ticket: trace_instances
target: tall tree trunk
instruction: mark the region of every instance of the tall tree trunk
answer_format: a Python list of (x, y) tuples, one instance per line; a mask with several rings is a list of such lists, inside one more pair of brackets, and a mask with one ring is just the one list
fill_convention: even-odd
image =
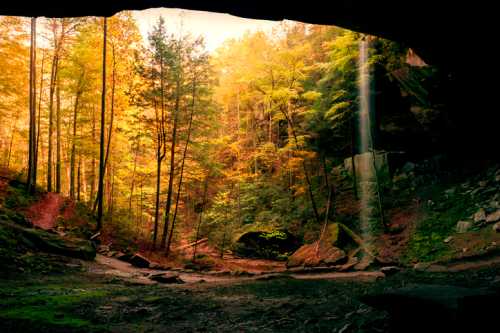
[(29, 102), (29, 146), (28, 167), (27, 188), (29, 192), (34, 193), (36, 186), (34, 175), (36, 166), (35, 159), (36, 121), (36, 19), (34, 16), (31, 20), (31, 34), (30, 57), (30, 69)]
[[(157, 164), (156, 177), (155, 209), (152, 251), (155, 250), (158, 236), (159, 223), (160, 215), (159, 217), (160, 203), (161, 181), (161, 168), (162, 162), (166, 154), (166, 149), (165, 118), (164, 86), (163, 60), (163, 56), (160, 56), (160, 107), (161, 113), (159, 116), (156, 100), (153, 96), (153, 102), (155, 113), (155, 119), (157, 142), (156, 160)], [(152, 88), (154, 92), (155, 86), (154, 81), (152, 78)]]
[(35, 160), (34, 179), (35, 185), (37, 182), (38, 167), (39, 145), (40, 138), (41, 118), (41, 106), (43, 89), (43, 85), (44, 79), (43, 80), (44, 68), (45, 56), (45, 52), (42, 52), (42, 56), (40, 76), (39, 99), (38, 104), (37, 127), (36, 133), (35, 154)]
[(203, 202), (201, 204), (201, 208), (199, 214), (199, 221), (196, 230), (194, 247), (192, 261), (195, 262), (196, 258), (197, 244), (199, 239), (199, 235), (200, 229), (202, 222), (202, 217), (203, 213), (206, 203), (207, 199), (208, 187), (209, 176), (208, 173), (205, 179), (204, 186)]
[(76, 141), (77, 119), (79, 103), (81, 92), (80, 88), (82, 77), (80, 77), (78, 84), (75, 100), (73, 115), (72, 141), (71, 144), (70, 168), (70, 198), (73, 199), (75, 198), (75, 178), (76, 146)]
[(100, 150), (99, 173), (98, 190), (97, 199), (98, 203), (97, 212), (97, 231), (100, 231), (102, 227), (103, 205), (104, 175), (105, 177), (104, 158), (104, 151), (105, 129), (105, 113), (106, 91), (106, 57), (107, 35), (107, 19), (108, 18), (104, 17), (103, 21), (103, 38), (102, 81), (101, 104), (101, 116), (100, 139)]
[(108, 135), (106, 152), (104, 164), (105, 169), (109, 158), (109, 157), (111, 145), (111, 141), (113, 129), (114, 115), (114, 107), (115, 103), (114, 102), (115, 96), (116, 74), (116, 67), (115, 50), (115, 46), (113, 42), (112, 45), (112, 79), (111, 94), (110, 119), (108, 131)]
[(129, 219), (131, 218), (132, 210), (132, 200), (134, 192), (135, 182), (137, 163), (139, 149), (140, 132), (137, 138), (136, 147), (134, 157), (134, 163), (132, 176), (131, 183), (130, 193), (129, 197), (128, 214)]
[(170, 248), (174, 230), (175, 229), (175, 225), (178, 209), (179, 200), (181, 191), (184, 171), (185, 162), (191, 135), (192, 124), (195, 107), (196, 91), (196, 79), (194, 76), (193, 83), (192, 100), (190, 116), (189, 120), (187, 137), (183, 153), (182, 160), (181, 164), (180, 177), (177, 190), (175, 208), (169, 235), (166, 250), (166, 255), (168, 255)]
[(81, 154), (79, 154), (78, 159), (77, 179), (77, 197), (76, 195), (77, 201), (79, 201), (81, 200), (81, 169), (82, 165)]
[(53, 158), (53, 134), (54, 102), (54, 96), (56, 88), (56, 83), (58, 75), (58, 69), (60, 52), (62, 40), (62, 34), (59, 38), (57, 31), (57, 25), (54, 20), (53, 24), (52, 29), (54, 44), (54, 52), (52, 62), (50, 85), (49, 96), (49, 126), (48, 131), (47, 174), (47, 191), (52, 193), (53, 178), (52, 180)]
[(47, 166), (47, 191), (52, 193), (52, 165), (53, 161), (52, 157), (53, 153), (53, 130), (54, 96), (55, 90), (58, 61), (57, 50), (53, 57), (52, 64), (49, 95), (49, 115), (48, 138)]
[[(95, 173), (96, 167), (96, 159), (94, 158), (94, 154), (92, 154), (91, 161), (91, 175), (90, 173), (91, 181), (90, 185), (91, 187), (90, 189), (89, 206), (93, 203), (94, 199), (95, 189), (96, 171)], [(94, 146), (96, 142), (96, 123), (95, 112), (95, 108), (93, 108), (92, 111), (92, 142)]]
[(114, 203), (114, 199), (115, 179), (115, 172), (114, 168), (110, 162), (109, 169), (109, 171), (111, 179), (110, 189), (108, 205), (108, 210), (110, 221), (111, 224), (113, 221)]
[(60, 194), (61, 191), (61, 133), (61, 104), (60, 89), (59, 74), (57, 74), (56, 83), (56, 170), (55, 168), (56, 178), (55, 191)]
[(169, 180), (167, 192), (167, 198), (165, 212), (164, 223), (164, 227), (161, 242), (161, 249), (165, 248), (166, 239), (168, 232), (169, 223), (170, 217), (170, 213), (172, 201), (173, 183), (175, 172), (175, 153), (177, 132), (178, 118), (179, 111), (180, 105), (180, 73), (177, 73), (176, 86), (176, 97), (175, 104), (173, 125), (171, 145), (170, 154), (170, 165)]

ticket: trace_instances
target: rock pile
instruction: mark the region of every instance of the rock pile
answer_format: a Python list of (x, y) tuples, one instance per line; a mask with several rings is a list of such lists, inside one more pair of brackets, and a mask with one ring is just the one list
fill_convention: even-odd
[(477, 206), (477, 210), (468, 219), (458, 221), (456, 227), (457, 233), (463, 233), (468, 231), (473, 228), (478, 229), (491, 225), (494, 232), (500, 232), (500, 168), (496, 167), (489, 170), (483, 178), (479, 180), (465, 182), (454, 188), (450, 189), (445, 192), (453, 190), (456, 195), (460, 195), (469, 196), (472, 202)]

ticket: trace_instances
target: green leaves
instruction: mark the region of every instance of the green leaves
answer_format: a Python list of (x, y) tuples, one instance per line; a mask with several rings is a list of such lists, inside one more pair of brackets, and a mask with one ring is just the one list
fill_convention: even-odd
[(332, 105), (329, 110), (325, 113), (324, 117), (333, 123), (343, 121), (350, 115), (346, 112), (351, 104), (350, 102), (344, 101), (343, 102), (339, 102)]

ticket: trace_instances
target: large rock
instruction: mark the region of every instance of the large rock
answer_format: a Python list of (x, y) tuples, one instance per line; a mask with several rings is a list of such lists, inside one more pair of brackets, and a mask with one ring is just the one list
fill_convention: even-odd
[(486, 221), (487, 223), (491, 223), (496, 222), (500, 220), (500, 209), (492, 213), (487, 215), (486, 217)]
[(287, 267), (308, 266), (332, 265), (341, 264), (344, 259), (346, 259), (346, 255), (344, 251), (324, 241), (322, 241), (318, 247), (318, 241), (311, 244), (305, 244), (289, 257), (287, 263)]
[(137, 253), (133, 255), (128, 262), (134, 266), (140, 268), (149, 268), (149, 267), (151, 263), (148, 259), (138, 253)]
[(486, 213), (484, 209), (482, 208), (481, 208), (473, 215), (473, 219), (475, 223), (478, 223), (483, 221), (486, 220)]
[(235, 244), (234, 252), (241, 257), (275, 259), (280, 259), (295, 251), (300, 247), (301, 243), (296, 237), (285, 231), (274, 231), (270, 232), (266, 231), (251, 231), (243, 234), (238, 238)]
[(23, 241), (27, 247), (39, 250), (64, 256), (87, 260), (93, 260), (96, 255), (96, 249), (90, 241), (78, 238), (74, 238), (62, 237), (57, 234), (51, 233), (44, 230), (27, 228), (8, 222), (2, 221), (2, 227), (9, 229), (18, 235), (17, 237)]
[(458, 221), (456, 227), (456, 232), (459, 233), (464, 233), (468, 231), (472, 226), (472, 223), (468, 221)]

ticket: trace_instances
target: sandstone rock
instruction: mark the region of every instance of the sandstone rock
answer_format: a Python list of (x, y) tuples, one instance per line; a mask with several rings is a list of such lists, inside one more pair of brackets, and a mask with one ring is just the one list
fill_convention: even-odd
[(491, 223), (496, 222), (500, 220), (500, 209), (495, 212), (487, 215), (485, 219), (487, 223)]
[[(325, 242), (321, 242), (319, 247), (317, 246), (318, 242), (319, 241), (309, 244), (304, 245), (301, 247), (289, 257), (287, 263), (287, 267), (308, 266), (317, 266), (321, 264), (331, 265), (336, 264), (346, 258), (346, 255), (344, 251)], [(316, 253), (316, 248), (318, 250)]]
[(389, 276), (398, 273), (400, 270), (400, 268), (396, 266), (385, 266), (379, 270), (387, 276)]
[(429, 263), (416, 263), (413, 267), (414, 270), (419, 271), (425, 271), (432, 265)]
[(473, 219), (475, 223), (478, 223), (484, 221), (486, 218), (486, 213), (484, 209), (485, 208), (481, 208), (473, 215)]
[(495, 232), (500, 232), (500, 222), (498, 222), (494, 224), (492, 228)]
[(127, 262), (131, 262), (130, 261), (133, 256), (133, 255), (129, 253), (124, 253), (120, 252), (118, 253), (117, 253), (115, 257), (119, 260)]
[(134, 266), (140, 268), (149, 268), (150, 264), (151, 264), (149, 260), (141, 255), (137, 253), (131, 257), (129, 262)]
[(464, 233), (466, 232), (471, 228), (472, 224), (471, 222), (467, 221), (458, 221), (456, 227), (456, 232), (459, 233)]
[(101, 254), (106, 254), (110, 251), (110, 247), (107, 245), (99, 245), (97, 249), (97, 252)]
[(153, 274), (149, 276), (149, 279), (156, 281), (160, 283), (175, 284), (181, 284), (185, 282), (180, 278), (178, 274), (172, 273), (161, 273), (159, 274)]

